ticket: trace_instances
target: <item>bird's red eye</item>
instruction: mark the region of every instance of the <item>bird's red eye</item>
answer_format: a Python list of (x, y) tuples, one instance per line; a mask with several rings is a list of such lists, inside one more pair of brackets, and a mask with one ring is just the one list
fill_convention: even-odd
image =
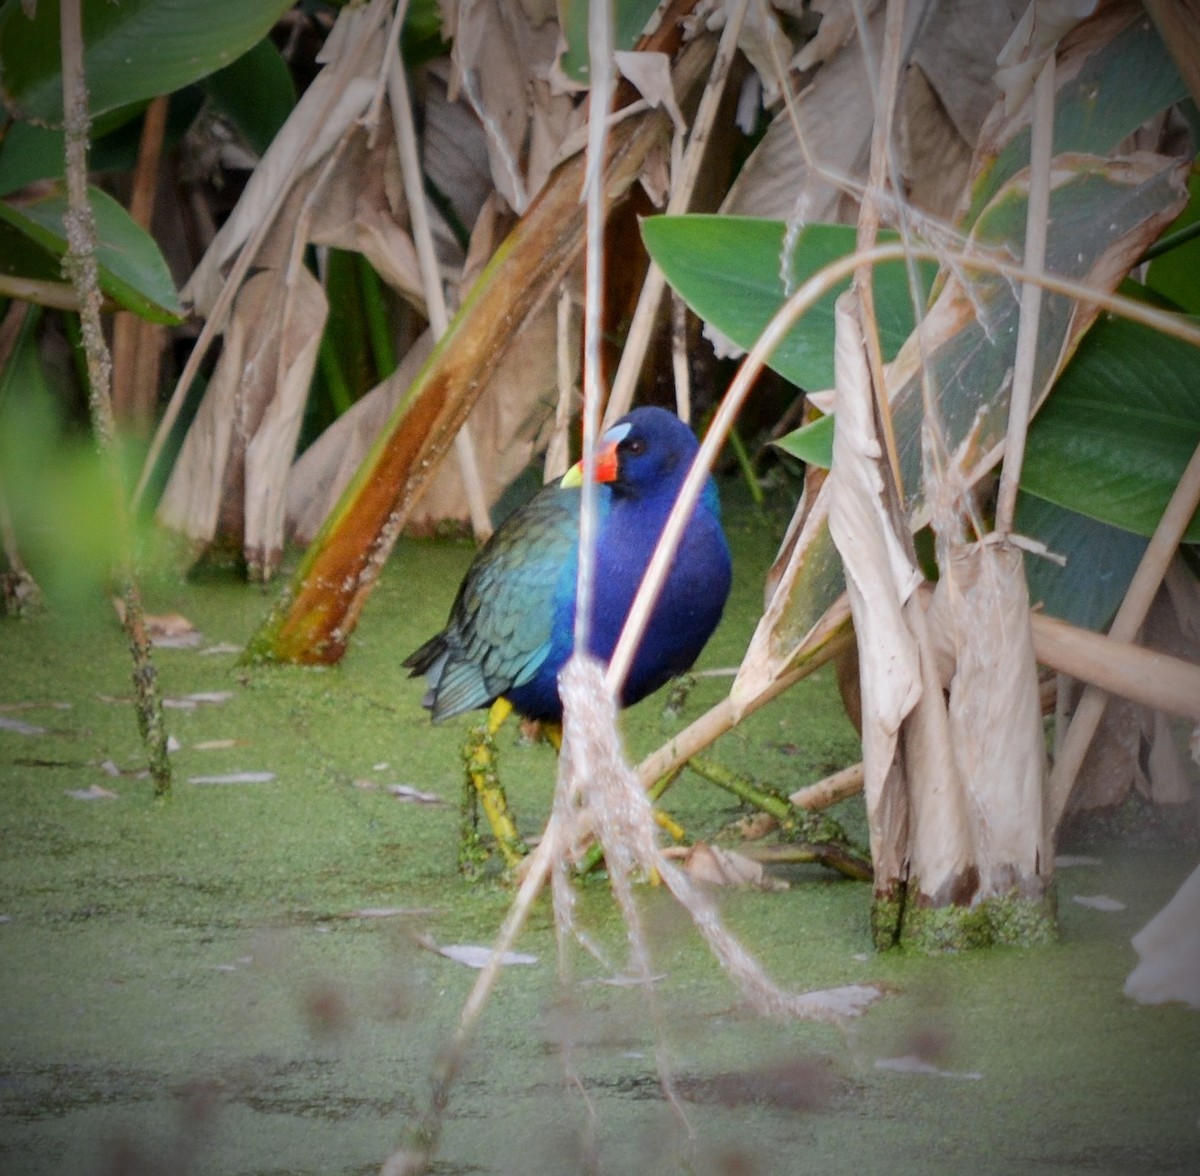
[(645, 449), (645, 441), (640, 438), (632, 438), (626, 442), (623, 447), (627, 453), (635, 455), (642, 453)]

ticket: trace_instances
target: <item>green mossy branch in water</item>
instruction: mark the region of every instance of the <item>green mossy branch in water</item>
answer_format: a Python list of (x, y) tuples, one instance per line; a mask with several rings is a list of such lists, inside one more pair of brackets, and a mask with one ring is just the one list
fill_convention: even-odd
[(787, 842), (789, 853), (773, 855), (775, 860), (818, 862), (848, 877), (863, 881), (871, 880), (872, 870), (869, 856), (853, 843), (840, 824), (826, 814), (809, 813), (795, 806), (783, 795), (708, 759), (692, 758), (688, 766), (704, 779), (731, 793), (744, 802), (766, 813), (778, 822), (781, 837)]

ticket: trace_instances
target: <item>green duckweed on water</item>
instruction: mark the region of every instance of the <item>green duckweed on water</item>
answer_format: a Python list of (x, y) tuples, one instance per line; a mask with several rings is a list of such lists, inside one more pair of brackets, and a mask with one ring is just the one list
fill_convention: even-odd
[[(468, 720), (431, 727), (400, 660), (441, 624), (472, 548), (459, 541), (401, 543), (341, 665), (330, 670), (237, 666), (237, 654), (274, 597), (226, 578), (149, 582), (150, 610), (185, 614), (205, 636), (201, 647), (156, 652), (176, 753), (173, 795), (155, 802), (129, 704), (129, 661), (108, 606), (81, 603), (0, 625), (0, 715), (41, 731), (0, 730), (0, 1172), (12, 1176), (72, 1173), (372, 1174), (425, 1112), (431, 1075), (476, 973), (428, 950), (428, 944), (489, 944), (512, 895), (494, 882), (467, 882), (455, 871), (461, 753)], [(1194, 840), (1111, 836), (1080, 848), (1098, 862), (1059, 873), (1059, 939), (1039, 948), (998, 948), (928, 957), (871, 951), (870, 889), (809, 865), (784, 871), (788, 889), (722, 893), (722, 917), (778, 981), (799, 990), (874, 980), (888, 993), (867, 1015), (842, 1027), (762, 1019), (747, 1010), (669, 894), (649, 886), (639, 893), (659, 980), (652, 1003), (641, 989), (602, 983), (625, 964), (624, 929), (602, 880), (580, 888), (577, 922), (610, 955), (611, 969), (576, 950), (569, 986), (559, 984), (553, 918), (543, 897), (517, 947), (537, 962), (505, 970), (452, 1091), (435, 1173), (967, 1173), (1193, 1173), (1200, 1170), (1200, 1013), (1178, 1006), (1136, 1007), (1121, 991), (1135, 957), (1128, 940), (1172, 895), (1199, 856)], [(824, 670), (720, 740), (711, 756), (787, 792), (859, 757), (830, 673)], [(748, 513), (729, 512), (738, 578), (729, 611), (700, 668), (735, 665), (756, 619), (774, 540)], [(536, 835), (548, 809), (555, 760), (548, 746), (522, 744), (513, 727), (500, 735), (501, 770), (524, 835)], [(664, 711), (665, 693), (628, 712), (622, 724), (634, 760), (720, 699), (729, 680), (699, 675), (677, 714)], [(710, 835), (738, 814), (728, 794), (687, 776), (667, 794), (667, 807), (694, 836)], [(654, 1058), (661, 1035), (678, 1102), (665, 1100)], [(835, 815), (862, 837), (860, 801), (845, 802)], [(1122, 910), (1095, 910), (1072, 899), (1100, 893), (1121, 900)], [(259, 783), (189, 783), (233, 773), (272, 773)], [(400, 800), (395, 785), (443, 798), (439, 804)]]

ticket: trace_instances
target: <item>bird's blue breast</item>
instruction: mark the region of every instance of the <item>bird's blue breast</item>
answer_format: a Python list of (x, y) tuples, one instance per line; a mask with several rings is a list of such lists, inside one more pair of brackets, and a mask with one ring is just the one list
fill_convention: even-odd
[[(731, 558), (721, 527), (716, 487), (710, 479), (683, 537), (628, 674), (621, 696), (622, 705), (632, 705), (692, 666), (719, 621), (731, 583)], [(589, 652), (605, 663), (609, 661), (674, 500), (674, 492), (634, 502), (615, 499), (607, 490), (601, 494), (593, 607), (588, 640)], [(555, 589), (544, 660), (527, 679), (505, 692), (517, 710), (533, 717), (556, 720), (562, 716), (557, 677), (573, 650), (578, 566), (577, 547), (562, 567)]]

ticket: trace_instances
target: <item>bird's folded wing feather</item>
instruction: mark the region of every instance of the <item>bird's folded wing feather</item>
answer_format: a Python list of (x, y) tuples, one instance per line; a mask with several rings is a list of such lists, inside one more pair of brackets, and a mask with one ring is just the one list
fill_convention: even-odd
[(570, 591), (577, 563), (579, 492), (553, 487), (542, 492), (501, 527), (485, 547), (456, 599), (445, 636), (448, 655), (436, 687), (435, 717), (440, 718), (485, 705), (514, 686), (524, 684), (534, 676), (552, 647), (554, 618), (564, 591)]

